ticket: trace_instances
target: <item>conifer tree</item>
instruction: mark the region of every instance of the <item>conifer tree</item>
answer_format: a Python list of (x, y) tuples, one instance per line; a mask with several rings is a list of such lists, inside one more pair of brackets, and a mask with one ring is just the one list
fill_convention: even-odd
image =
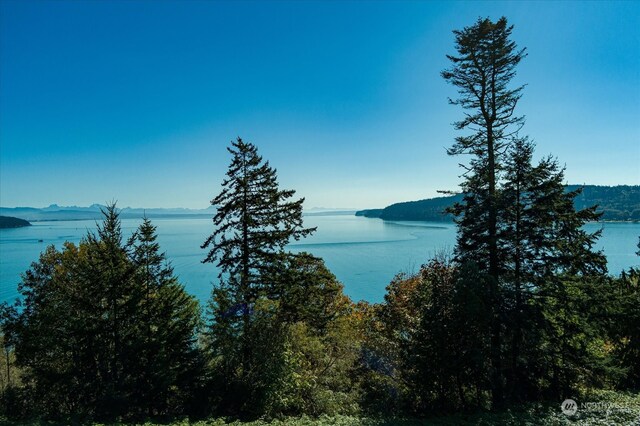
[(86, 239), (87, 263), (81, 279), (89, 296), (98, 302), (93, 313), (87, 312), (97, 328), (96, 337), (102, 342), (95, 346), (95, 356), (97, 360), (97, 372), (100, 383), (97, 387), (96, 416), (101, 417), (126, 415), (129, 396), (132, 385), (129, 380), (132, 365), (130, 361), (135, 357), (135, 350), (139, 344), (139, 336), (136, 332), (137, 326), (139, 300), (142, 295), (134, 280), (135, 269), (129, 260), (131, 246), (123, 238), (120, 218), (115, 203), (107, 206), (103, 211), (104, 219), (102, 223), (98, 224), (96, 233), (89, 232)]
[(276, 171), (258, 154), (256, 146), (238, 138), (227, 151), (233, 156), (226, 177), (222, 184), (223, 190), (210, 203), (218, 209), (213, 219), (215, 230), (201, 247), (210, 249), (204, 262), (216, 263), (220, 270), (220, 278), (227, 276), (234, 280), (235, 290), (241, 303), (251, 304), (259, 292), (266, 290), (263, 278), (268, 274), (288, 243), (310, 235), (316, 228), (303, 228), (302, 209), (304, 198), (293, 201), (289, 200), (296, 191), (279, 189)]
[(465, 173), (466, 180), (462, 185), (464, 200), (452, 209), (458, 224), (457, 258), (461, 262), (472, 261), (484, 268), (490, 277), (490, 296), (493, 302), (491, 351), (492, 371), (492, 390), (494, 407), (502, 403), (503, 395), (501, 351), (501, 323), (500, 319), (501, 301), (499, 281), (501, 272), (499, 242), (499, 174), (502, 168), (505, 149), (524, 122), (524, 118), (515, 114), (515, 109), (524, 86), (508, 87), (516, 73), (516, 67), (525, 56), (525, 49), (519, 49), (510, 38), (513, 26), (508, 26), (506, 18), (502, 17), (495, 23), (488, 19), (479, 19), (474, 25), (455, 31), (457, 56), (447, 55), (453, 67), (442, 72), (442, 77), (458, 89), (459, 98), (448, 101), (454, 105), (460, 105), (465, 111), (465, 118), (453, 124), (457, 130), (469, 130), (471, 134), (456, 137), (456, 143), (448, 150), (449, 155), (471, 154), (471, 159)]
[(173, 268), (169, 265), (165, 254), (160, 252), (160, 246), (157, 241), (156, 228), (146, 216), (137, 231), (130, 240), (132, 249), (131, 258), (135, 271), (135, 281), (138, 287), (140, 305), (137, 311), (140, 342), (136, 357), (135, 398), (134, 405), (147, 411), (142, 413), (150, 416), (167, 413), (169, 409), (175, 413), (183, 411), (186, 398), (186, 389), (191, 381), (197, 381), (199, 359), (195, 343), (199, 314), (198, 303), (193, 296), (188, 295), (173, 273)]
[(599, 219), (594, 206), (576, 212), (573, 201), (580, 191), (565, 192), (563, 171), (552, 157), (545, 158), (537, 165), (532, 165), (533, 143), (518, 135), (525, 118), (514, 113), (524, 86), (510, 87), (518, 64), (527, 55), (510, 40), (513, 27), (508, 25), (504, 17), (495, 22), (483, 18), (460, 31), (454, 31), (458, 56), (448, 56), (453, 66), (442, 73), (443, 78), (458, 88), (459, 97), (449, 103), (463, 107), (465, 117), (454, 124), (457, 130), (468, 130), (470, 134), (458, 137), (448, 153), (452, 155), (468, 154), (472, 157), (464, 167), (463, 200), (451, 209), (458, 226), (456, 258), (459, 263), (474, 262), (487, 276), (491, 314), (491, 391), (493, 408), (503, 405), (505, 380), (510, 388), (510, 398), (523, 399), (526, 380), (521, 375), (527, 371), (520, 366), (535, 357), (530, 353), (525, 356), (522, 352), (523, 341), (541, 337), (540, 332), (547, 324), (542, 316), (545, 306), (534, 306), (533, 299), (560, 297), (564, 294), (563, 283), (571, 284), (572, 280), (560, 275), (592, 277), (606, 273), (606, 262), (602, 253), (593, 249), (600, 232), (588, 233), (582, 228), (586, 222)]
[(534, 341), (526, 332), (527, 325), (531, 325), (533, 313), (530, 304), (532, 288), (534, 281), (533, 265), (542, 247), (533, 247), (538, 243), (546, 243), (539, 233), (542, 229), (536, 219), (532, 203), (533, 191), (537, 182), (532, 161), (534, 146), (527, 138), (516, 138), (508, 150), (505, 162), (505, 182), (501, 194), (501, 205), (500, 230), (503, 237), (504, 255), (504, 281), (505, 317), (509, 326), (506, 331), (507, 349), (508, 357), (506, 371), (507, 386), (512, 401), (523, 399), (523, 376), (526, 370), (522, 368), (522, 353), (526, 334), (529, 342)]
[(501, 188), (500, 233), (500, 245), (504, 254), (503, 271), (504, 313), (508, 326), (506, 333), (509, 344), (505, 351), (508, 355), (506, 373), (511, 400), (526, 400), (526, 392), (534, 392), (536, 378), (529, 374), (536, 369), (532, 366), (542, 356), (538, 349), (543, 346), (541, 331), (546, 327), (542, 318), (552, 290), (559, 296), (563, 285), (570, 285), (572, 281), (558, 277), (578, 275), (586, 278), (603, 275), (606, 271), (606, 261), (602, 253), (592, 249), (601, 232), (589, 233), (582, 227), (587, 221), (598, 220), (594, 207), (576, 212), (573, 201), (578, 192), (566, 192), (564, 184), (564, 171), (553, 157), (545, 157), (535, 166), (532, 161), (534, 144), (526, 138), (515, 138), (507, 154), (504, 170), (504, 182)]
[(146, 219), (133, 239), (124, 242), (118, 211), (112, 203), (103, 212), (105, 220), (78, 245), (66, 242), (61, 252), (51, 245), (24, 275), (19, 290), (23, 297), (16, 309), (12, 309), (4, 327), (15, 349), (16, 364), (21, 370), (28, 403), (36, 414), (54, 418), (71, 416), (82, 420), (93, 419), (138, 418), (184, 412), (188, 390), (194, 380), (192, 372), (198, 360), (194, 345), (195, 331), (199, 315), (195, 299), (187, 294), (172, 274), (156, 244), (155, 228)]
[(214, 288), (210, 308), (211, 322), (209, 330), (209, 338), (212, 355), (217, 363), (224, 411), (237, 413), (257, 410), (263, 402), (267, 384), (275, 382), (269, 375), (275, 373), (281, 357), (279, 345), (282, 339), (274, 313), (282, 296), (282, 278), (291, 255), (284, 250), (288, 242), (309, 236), (316, 228), (304, 228), (302, 214), (303, 199), (291, 200), (296, 191), (279, 189), (276, 172), (258, 153), (256, 146), (237, 138), (228, 149), (232, 159), (220, 193), (210, 203), (218, 209), (213, 219), (215, 230), (201, 247), (210, 249), (203, 262), (216, 263), (220, 270), (220, 284)]

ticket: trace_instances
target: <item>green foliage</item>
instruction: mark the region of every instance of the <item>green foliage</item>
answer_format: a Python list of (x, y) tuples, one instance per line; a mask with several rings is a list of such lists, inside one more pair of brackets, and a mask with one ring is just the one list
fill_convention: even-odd
[(343, 286), (327, 268), (322, 260), (307, 253), (303, 252), (293, 256), (283, 256), (275, 275), (271, 278), (274, 283), (272, 297), (279, 300), (279, 312), (280, 320), (290, 324), (298, 322), (304, 322), (314, 330), (320, 332), (325, 330), (329, 322), (337, 316), (346, 312), (349, 302), (342, 293)]
[[(600, 220), (607, 221), (640, 221), (640, 185), (601, 186), (595, 185), (565, 185), (565, 192), (571, 192), (582, 189), (581, 193), (574, 199), (574, 207), (579, 210), (596, 205), (598, 213), (603, 213)], [(391, 204), (383, 209), (373, 209), (357, 211), (354, 215), (387, 220), (443, 221), (453, 221), (453, 216), (448, 211), (454, 204), (462, 200), (463, 194), (453, 195)]]
[(640, 390), (640, 328), (637, 324), (640, 324), (640, 269), (632, 268), (628, 271), (623, 273), (620, 278), (614, 281), (607, 298), (603, 302), (612, 312), (610, 322), (607, 324), (612, 345), (615, 362), (618, 367), (622, 368), (624, 372), (619, 378), (618, 387)]
[(155, 244), (155, 228), (147, 221), (129, 242), (123, 242), (120, 223), (115, 205), (111, 205), (104, 211), (105, 221), (98, 226), (97, 234), (90, 233), (78, 246), (66, 242), (61, 252), (49, 246), (25, 274), (19, 288), (23, 298), (15, 308), (11, 308), (3, 323), (3, 329), (15, 352), (16, 365), (20, 370), (23, 392), (33, 411), (46, 417), (101, 418), (153, 416), (182, 410), (184, 396), (179, 392), (191, 378), (183, 377), (191, 371), (195, 354), (194, 338), (198, 317), (197, 303), (176, 281)]
[(487, 363), (489, 346), (488, 297), (484, 280), (489, 279), (472, 265), (466, 265), (459, 270), (444, 260), (434, 260), (422, 268), (420, 274), (410, 277), (397, 277), (388, 288), (385, 303), (379, 306), (369, 320), (369, 328), (365, 344), (370, 371), (365, 377), (364, 388), (374, 399), (388, 399), (386, 414), (409, 412), (421, 415), (428, 413), (484, 408), (486, 404), (486, 393), (488, 388)]
[(456, 137), (455, 142), (447, 152), (451, 155), (471, 154), (461, 186), (463, 199), (450, 210), (458, 226), (456, 250), (456, 260), (462, 264), (469, 262), (475, 263), (491, 277), (486, 282), (488, 287), (491, 329), (490, 357), (491, 361), (491, 382), (493, 405), (498, 408), (503, 402), (503, 370), (501, 350), (502, 343), (500, 278), (501, 270), (500, 262), (502, 254), (499, 246), (500, 184), (506, 153), (514, 137), (524, 123), (524, 117), (515, 115), (515, 108), (522, 95), (523, 86), (513, 88), (509, 86), (516, 73), (516, 67), (525, 56), (525, 49), (519, 49), (510, 38), (513, 27), (508, 25), (506, 18), (502, 17), (495, 23), (488, 19), (478, 19), (476, 24), (455, 32), (457, 56), (447, 55), (452, 67), (442, 72), (442, 77), (458, 89), (458, 99), (448, 101), (453, 105), (460, 105), (464, 111), (464, 118), (454, 124), (455, 129), (470, 131), (470, 134)]
[[(539, 383), (548, 379), (552, 373), (539, 370), (537, 360), (553, 360), (554, 356), (541, 351), (561, 342), (566, 343), (565, 337), (559, 337), (554, 344), (549, 344), (552, 335), (543, 335), (542, 330), (549, 330), (549, 317), (572, 308), (579, 309), (577, 316), (581, 327), (592, 326), (577, 298), (584, 290), (571, 284), (593, 282), (595, 277), (602, 277), (606, 271), (606, 261), (602, 253), (592, 250), (599, 233), (589, 234), (581, 227), (585, 222), (599, 218), (593, 208), (575, 212), (573, 200), (579, 192), (567, 192), (563, 185), (564, 175), (556, 160), (550, 157), (543, 158), (537, 165), (531, 164), (534, 145), (525, 138), (516, 138), (512, 144), (505, 162), (505, 178), (500, 194), (500, 227), (501, 313), (505, 322), (503, 333), (507, 342), (504, 349), (506, 385), (513, 401), (535, 400), (536, 395), (546, 394), (550, 397), (558, 397), (571, 389), (558, 387), (549, 395), (550, 389)], [(590, 362), (586, 353), (581, 360), (584, 369)], [(571, 383), (581, 382), (576, 375)]]
[(284, 246), (292, 239), (296, 240), (311, 234), (315, 229), (304, 229), (302, 221), (302, 204), (304, 199), (289, 201), (296, 191), (279, 189), (275, 170), (258, 155), (256, 146), (238, 138), (228, 150), (232, 157), (222, 191), (210, 202), (218, 209), (214, 219), (215, 230), (201, 247), (211, 249), (203, 262), (216, 262), (220, 270), (220, 284), (214, 288), (209, 310), (208, 345), (212, 359), (217, 391), (214, 396), (214, 404), (221, 413), (239, 415), (256, 415), (265, 411), (270, 394), (283, 365), (284, 330), (279, 320), (280, 300), (286, 290), (281, 284), (290, 284), (279, 278), (284, 264), (291, 255), (284, 252)]
[[(259, 297), (252, 306), (248, 323), (237, 336), (233, 332), (239, 329), (224, 316), (210, 325), (215, 336), (211, 343), (212, 367), (217, 380), (213, 396), (216, 412), (252, 417), (263, 415), (273, 418), (285, 415), (353, 413), (357, 411), (359, 396), (355, 381), (360, 342), (354, 305), (342, 292), (342, 287), (319, 259), (304, 254), (292, 259), (281, 277), (277, 297)], [(230, 305), (225, 298), (226, 293), (217, 288), (215, 294), (217, 309), (222, 310)], [(251, 348), (249, 362), (241, 364), (237, 361), (245, 345)], [(284, 287), (283, 276), (287, 278), (288, 286)]]
[(130, 258), (135, 268), (134, 278), (139, 292), (136, 316), (138, 344), (134, 367), (137, 374), (135, 378), (135, 393), (131, 395), (129, 403), (135, 406), (145, 408), (138, 414), (151, 416), (173, 412), (188, 412), (187, 402), (191, 397), (190, 393), (197, 391), (199, 386), (198, 374), (202, 374), (202, 361), (196, 346), (196, 331), (199, 325), (199, 305), (196, 299), (185, 291), (184, 287), (173, 274), (173, 269), (168, 263), (157, 242), (156, 227), (145, 217), (143, 222), (130, 240), (131, 250)]
[[(584, 223), (600, 219), (595, 206), (576, 210), (575, 201), (582, 190), (567, 191), (564, 185), (564, 171), (553, 157), (543, 158), (537, 165), (532, 162), (534, 144), (518, 134), (524, 124), (524, 118), (515, 115), (515, 108), (522, 95), (523, 86), (509, 88), (519, 63), (526, 55), (510, 38), (512, 30), (504, 17), (494, 23), (487, 19), (479, 19), (474, 25), (455, 32), (457, 56), (448, 56), (453, 66), (442, 73), (443, 78), (457, 87), (459, 98), (449, 102), (464, 109), (464, 119), (454, 124), (457, 130), (468, 130), (471, 134), (457, 137), (449, 155), (471, 154), (461, 186), (463, 199), (450, 209), (458, 226), (455, 254), (458, 265), (474, 264), (485, 278), (487, 316), (490, 322), (489, 354), (490, 364), (488, 368), (491, 386), (492, 408), (502, 407), (504, 403), (530, 400), (542, 396), (556, 398), (568, 394), (581, 384), (592, 383), (599, 370), (606, 369), (606, 354), (598, 357), (594, 348), (603, 346), (601, 324), (588, 313), (585, 293), (606, 273), (606, 258), (593, 248), (600, 232), (590, 234), (583, 229)], [(451, 400), (451, 396), (442, 396), (443, 400)]]
[(220, 282), (214, 289), (209, 310), (210, 318), (207, 339), (213, 374), (211, 400), (216, 413), (246, 417), (355, 412), (357, 405), (357, 391), (353, 388), (350, 375), (356, 363), (359, 340), (350, 330), (346, 321), (351, 311), (351, 303), (342, 293), (342, 286), (319, 259), (306, 253), (292, 254), (284, 250), (286, 243), (309, 235), (314, 229), (303, 228), (302, 200), (290, 202), (295, 191), (283, 191), (278, 188), (276, 173), (258, 154), (255, 145), (238, 140), (229, 148), (232, 158), (222, 192), (211, 202), (219, 209), (214, 219), (216, 229), (202, 247), (212, 247), (205, 261), (217, 263), (221, 270)]
[(408, 350), (412, 342), (413, 333), (419, 320), (415, 303), (418, 297), (418, 290), (422, 282), (420, 275), (408, 277), (402, 274), (394, 278), (387, 288), (384, 303), (371, 306), (363, 305), (361, 309), (364, 325), (364, 339), (362, 351), (362, 382), (363, 396), (362, 403), (364, 409), (377, 415), (398, 415), (411, 409), (410, 399), (411, 385), (408, 375), (413, 367), (407, 363), (409, 356)]
[[(532, 426), (543, 425), (605, 426), (612, 425), (635, 425), (640, 417), (640, 394), (591, 390), (575, 397), (577, 404), (588, 403), (590, 408), (580, 409), (574, 416), (568, 416), (562, 413), (559, 402), (540, 404), (524, 404), (518, 407), (497, 412), (460, 413), (450, 415), (424, 418), (390, 417), (385, 418), (344, 415), (311, 417), (307, 416), (289, 417), (270, 421), (260, 420), (245, 422), (237, 420), (221, 418), (213, 418), (205, 420), (180, 420), (168, 423), (155, 423), (151, 422), (141, 423), (145, 426), (167, 425), (176, 426), (269, 426), (389, 426), (393, 425), (404, 426), (439, 425), (443, 426), (474, 425), (528, 425)], [(37, 421), (16, 422), (4, 421), (0, 417), (0, 422), (9, 426), (35, 426), (39, 425), (62, 426), (68, 423), (41, 422)], [(98, 423), (87, 423), (96, 426), (102, 426)]]
[(536, 325), (540, 334), (533, 349), (536, 356), (528, 360), (526, 367), (535, 373), (532, 378), (538, 385), (537, 393), (549, 399), (569, 398), (576, 393), (579, 388), (594, 387), (605, 387), (611, 384), (620, 373), (613, 363), (610, 344), (607, 339), (606, 322), (610, 314), (607, 310), (611, 307), (607, 299), (611, 289), (611, 283), (605, 278), (578, 278), (574, 276), (561, 276), (556, 279), (548, 281), (536, 295), (534, 303), (540, 312), (540, 323)]
[(272, 416), (287, 415), (332, 415), (358, 412), (359, 393), (354, 383), (355, 370), (357, 365), (360, 343), (352, 328), (357, 325), (353, 315), (343, 314), (331, 320), (322, 332), (315, 330), (305, 322), (290, 323), (286, 328), (286, 340), (284, 345), (282, 374), (270, 397), (268, 414)]
[(210, 203), (218, 209), (214, 218), (215, 232), (203, 243), (202, 248), (211, 248), (204, 262), (216, 262), (221, 271), (220, 279), (225, 275), (237, 279), (238, 291), (241, 301), (251, 303), (262, 289), (260, 287), (265, 274), (291, 239), (298, 240), (312, 233), (316, 228), (307, 229), (303, 227), (302, 216), (302, 206), (304, 199), (288, 201), (296, 192), (292, 190), (279, 190), (276, 171), (259, 156), (255, 145), (243, 142), (239, 137), (228, 150), (232, 157), (226, 177), (222, 184), (223, 189)]

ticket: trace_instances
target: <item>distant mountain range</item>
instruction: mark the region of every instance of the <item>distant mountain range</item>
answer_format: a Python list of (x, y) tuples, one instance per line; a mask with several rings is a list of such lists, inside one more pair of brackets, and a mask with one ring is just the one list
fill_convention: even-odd
[[(98, 204), (94, 204), (88, 207), (70, 206), (58, 206), (56, 203), (44, 208), (24, 207), (16, 207), (10, 208), (4, 207), (0, 207), (0, 215), (14, 217), (26, 220), (31, 222), (35, 221), (72, 220), (96, 220), (102, 218), (101, 210), (105, 206)], [(213, 206), (205, 209), (169, 208), (136, 208), (126, 207), (120, 210), (121, 214), (121, 218), (140, 218), (145, 215), (150, 218), (185, 216), (195, 217), (199, 216), (204, 217), (212, 217), (216, 210)]]
[[(581, 209), (598, 204), (598, 211), (603, 213), (602, 220), (613, 221), (640, 221), (640, 185), (601, 186), (591, 185), (567, 185), (565, 190), (570, 191), (583, 187), (583, 192), (576, 198), (574, 203), (577, 209)], [(427, 221), (452, 221), (452, 216), (443, 212), (446, 208), (461, 200), (462, 194), (393, 204), (383, 209), (373, 209), (357, 211), (355, 215), (386, 220)]]
[[(60, 206), (56, 204), (51, 205), (43, 208), (25, 207), (0, 207), (0, 215), (22, 219), (30, 222), (45, 221), (76, 220), (100, 220), (102, 217), (101, 209), (105, 207), (104, 205), (94, 204), (88, 207), (72, 206)], [(212, 218), (216, 211), (214, 206), (204, 209), (172, 208), (135, 208), (127, 207), (119, 209), (121, 218), (126, 219), (137, 219), (141, 218), (145, 215), (150, 218), (205, 217)], [(340, 209), (313, 208), (304, 212), (304, 216), (347, 215), (354, 215), (355, 209), (350, 210)]]

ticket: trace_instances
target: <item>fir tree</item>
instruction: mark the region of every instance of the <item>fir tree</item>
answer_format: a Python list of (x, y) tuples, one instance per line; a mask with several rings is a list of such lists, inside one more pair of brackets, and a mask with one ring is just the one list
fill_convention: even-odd
[[(211, 352), (218, 367), (224, 394), (223, 410), (233, 412), (255, 412), (265, 400), (267, 383), (276, 381), (267, 378), (277, 370), (281, 352), (277, 345), (282, 339), (279, 324), (268, 321), (276, 321), (279, 302), (283, 291), (282, 284), (287, 262), (292, 256), (284, 250), (288, 242), (309, 236), (316, 228), (303, 228), (302, 208), (304, 199), (290, 200), (296, 191), (279, 189), (276, 172), (258, 153), (256, 146), (239, 138), (228, 149), (232, 159), (220, 193), (210, 202), (218, 209), (213, 219), (215, 230), (201, 247), (210, 249), (204, 262), (216, 263), (220, 270), (220, 283), (214, 290), (210, 306), (211, 322), (209, 337)], [(256, 321), (261, 324), (261, 332), (256, 327)]]
[(134, 405), (146, 411), (146, 415), (150, 416), (169, 413), (170, 408), (173, 413), (183, 412), (190, 380), (197, 383), (199, 357), (196, 346), (196, 331), (199, 319), (199, 308), (196, 299), (187, 293), (174, 275), (172, 267), (168, 264), (165, 254), (160, 252), (160, 246), (157, 241), (156, 228), (146, 216), (137, 231), (130, 240), (132, 262), (136, 270), (135, 281), (138, 287), (140, 305), (137, 312), (140, 337), (140, 346), (137, 351), (136, 361), (135, 396), (139, 399), (134, 401)]
[(504, 182), (501, 189), (500, 234), (500, 245), (504, 254), (503, 270), (504, 316), (509, 326), (506, 331), (510, 346), (504, 349), (508, 356), (505, 371), (511, 397), (514, 401), (526, 399), (528, 394), (537, 392), (535, 386), (536, 378), (532, 376), (533, 366), (542, 355), (538, 349), (546, 346), (541, 333), (546, 327), (543, 316), (552, 288), (555, 295), (564, 294), (561, 287), (573, 283), (567, 277), (579, 275), (589, 280), (594, 276), (602, 276), (606, 271), (606, 261), (601, 252), (594, 251), (593, 247), (600, 233), (590, 234), (583, 229), (584, 223), (599, 219), (594, 208), (576, 211), (574, 207), (574, 199), (579, 192), (566, 192), (564, 182), (564, 171), (553, 157), (545, 157), (535, 166), (532, 161), (534, 144), (526, 138), (515, 138), (507, 154), (504, 170)]
[(134, 280), (135, 269), (129, 260), (131, 246), (123, 241), (121, 222), (115, 203), (107, 206), (103, 211), (104, 219), (102, 223), (97, 225), (97, 233), (89, 232), (86, 239), (87, 255), (87, 264), (78, 283), (84, 283), (86, 294), (98, 302), (93, 313), (87, 312), (89, 316), (95, 318), (96, 336), (102, 342), (95, 345), (95, 356), (98, 362), (97, 371), (100, 384), (96, 388), (98, 394), (95, 408), (97, 417), (121, 416), (127, 413), (128, 400), (133, 387), (129, 379), (132, 365), (130, 361), (134, 358), (140, 337), (137, 333), (137, 311), (141, 294)]
[(252, 304), (259, 292), (268, 290), (262, 279), (269, 273), (289, 242), (310, 235), (316, 228), (303, 228), (302, 209), (304, 198), (293, 201), (289, 200), (296, 191), (279, 189), (276, 171), (258, 155), (256, 146), (239, 138), (227, 149), (233, 157), (226, 178), (222, 183), (223, 191), (210, 202), (218, 210), (213, 220), (216, 229), (201, 247), (210, 249), (204, 262), (216, 263), (220, 270), (220, 279), (225, 276), (234, 280), (237, 294), (241, 303)]
[(187, 294), (172, 274), (156, 244), (155, 228), (146, 219), (135, 237), (124, 243), (118, 212), (114, 204), (104, 210), (104, 221), (78, 245), (66, 242), (61, 252), (50, 246), (23, 276), (19, 289), (23, 297), (16, 309), (12, 309), (4, 327), (15, 349), (16, 365), (21, 369), (27, 402), (38, 415), (54, 418), (71, 416), (82, 420), (93, 419), (135, 418), (185, 412), (187, 398), (198, 362), (194, 338), (199, 313), (195, 299)]
[(519, 49), (510, 38), (513, 26), (508, 26), (506, 18), (502, 17), (495, 23), (488, 19), (479, 19), (474, 25), (455, 32), (457, 56), (447, 55), (453, 67), (442, 72), (443, 78), (458, 88), (459, 97), (449, 103), (460, 106), (465, 110), (465, 118), (455, 123), (456, 130), (471, 130), (469, 135), (456, 137), (456, 142), (447, 152), (451, 155), (469, 154), (473, 156), (465, 172), (466, 180), (461, 187), (465, 194), (463, 202), (456, 205), (453, 210), (459, 227), (457, 253), (460, 262), (473, 261), (485, 269), (491, 278), (489, 282), (493, 309), (491, 354), (492, 368), (492, 389), (494, 406), (500, 406), (503, 398), (501, 350), (501, 329), (500, 260), (498, 219), (499, 213), (499, 174), (502, 168), (504, 152), (513, 136), (523, 124), (524, 118), (515, 114), (515, 109), (524, 86), (508, 87), (516, 73), (515, 68), (526, 55), (524, 49)]
[(543, 318), (544, 306), (536, 306), (533, 300), (564, 295), (563, 283), (570, 285), (575, 276), (594, 277), (606, 273), (606, 262), (602, 253), (593, 249), (600, 232), (590, 234), (583, 229), (583, 224), (598, 219), (594, 206), (576, 212), (574, 200), (581, 190), (566, 192), (564, 186), (564, 174), (554, 158), (546, 157), (537, 165), (532, 164), (534, 145), (518, 134), (525, 119), (514, 112), (522, 93), (523, 86), (510, 87), (518, 64), (526, 55), (510, 38), (512, 30), (504, 17), (494, 23), (487, 19), (479, 19), (475, 25), (455, 32), (458, 56), (448, 56), (452, 63), (452, 68), (443, 72), (443, 78), (458, 88), (459, 98), (449, 102), (465, 109), (465, 118), (454, 125), (459, 130), (470, 130), (472, 134), (457, 137), (449, 155), (471, 154), (469, 165), (464, 165), (463, 200), (452, 208), (458, 228), (456, 258), (459, 263), (474, 262), (487, 276), (491, 314), (491, 378), (492, 406), (499, 407), (504, 401), (504, 385), (507, 381), (512, 399), (522, 399), (530, 383), (521, 376), (527, 370), (520, 367), (535, 357), (532, 352), (523, 355), (523, 342), (543, 338), (540, 332), (548, 325)]

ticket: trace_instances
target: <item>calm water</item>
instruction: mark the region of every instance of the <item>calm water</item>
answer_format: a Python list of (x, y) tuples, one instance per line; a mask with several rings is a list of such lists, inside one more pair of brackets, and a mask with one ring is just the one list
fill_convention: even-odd
[[(373, 302), (382, 301), (386, 284), (399, 272), (414, 272), (438, 251), (451, 251), (455, 243), (455, 227), (451, 224), (420, 222), (387, 222), (376, 219), (342, 215), (327, 216), (305, 216), (306, 226), (318, 226), (318, 231), (312, 237), (290, 246), (292, 251), (306, 251), (323, 258), (331, 271), (344, 283), (346, 293), (356, 300), (362, 299)], [(31, 227), (0, 230), (0, 302), (14, 299), (18, 295), (17, 288), (21, 272), (25, 271), (47, 245), (53, 244), (60, 247), (64, 241), (78, 242), (88, 229), (95, 229), (95, 221), (59, 221), (55, 222), (37, 222)], [(213, 265), (200, 263), (206, 253), (199, 246), (212, 231), (211, 219), (154, 219), (154, 223), (158, 228), (159, 242), (171, 261), (177, 274), (189, 292), (206, 301), (218, 272)], [(640, 231), (640, 224), (624, 223), (587, 224), (589, 231), (605, 227), (598, 247), (603, 248), (608, 258), (610, 273), (617, 275), (622, 270), (640, 263), (635, 253)], [(141, 221), (126, 218), (122, 223), (125, 236), (133, 232)]]

